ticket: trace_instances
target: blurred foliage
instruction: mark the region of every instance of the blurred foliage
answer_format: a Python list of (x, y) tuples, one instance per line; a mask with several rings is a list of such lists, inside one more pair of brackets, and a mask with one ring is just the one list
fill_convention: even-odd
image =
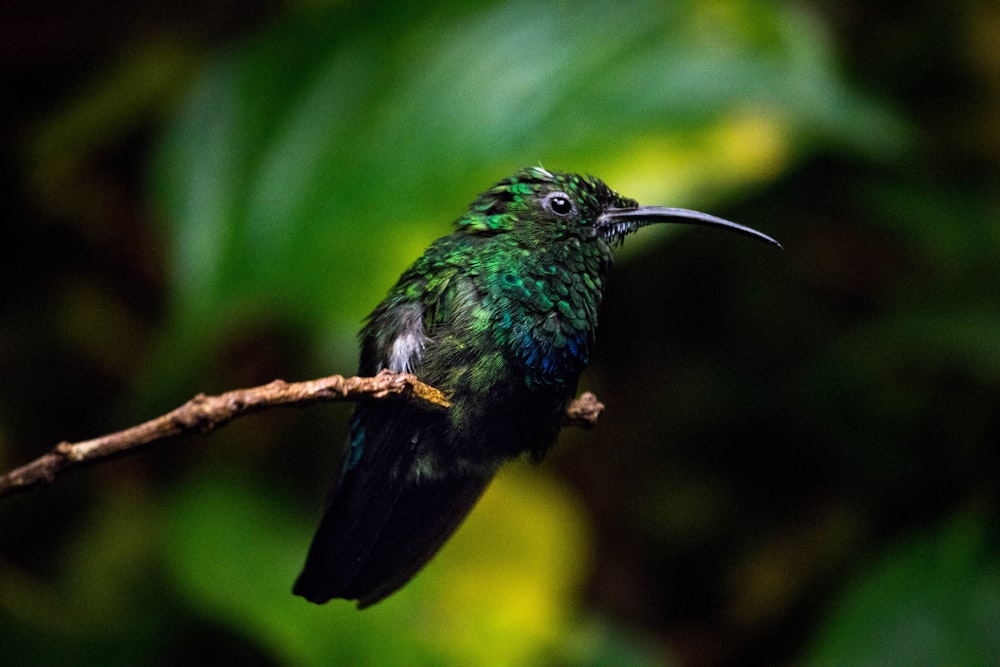
[(604, 306), (597, 359), (582, 381), (610, 406), (598, 429), (565, 433), (547, 464), (506, 469), (441, 556), (400, 593), (362, 614), (343, 602), (316, 607), (290, 595), (345, 428), (346, 406), (253, 416), (197, 444), (191, 441), (72, 474), (48, 490), (0, 502), (0, 645), (9, 664), (573, 664), (990, 664), (1000, 662), (997, 499), (1000, 431), (1000, 143), (999, 10), (981, 2), (893, 9), (859, 3), (697, 2), (501, 2), (280, 4), (234, 0), (201, 6), (46, 1), (13, 3), (0, 27), (0, 68), (14, 95), (1, 111), (10, 226), (0, 253), (0, 465), (11, 468), (62, 439), (90, 437), (162, 412), (194, 393), (353, 370), (358, 324), (403, 269), (488, 185), (523, 164), (590, 172), (643, 203), (700, 207), (774, 234), (787, 248), (782, 254), (704, 230), (645, 229), (624, 247)]
[[(542, 653), (560, 649), (570, 623), (571, 597), (584, 573), (582, 520), (565, 490), (532, 470), (518, 475), (503, 475), (481, 502), (484, 511), (476, 514), (414, 585), (360, 616), (352, 606), (340, 604), (317, 608), (289, 595), (288, 585), (301, 565), (301, 546), (309, 541), (313, 526), (304, 516), (290, 522), (289, 509), (294, 503), (213, 475), (181, 486), (169, 507), (164, 551), (172, 577), (198, 611), (225, 622), (270, 653), (275, 661), (297, 664), (523, 664)], [(514, 562), (504, 553), (507, 548), (522, 556)], [(492, 582), (491, 595), (483, 595), (483, 581)]]
[[(182, 373), (220, 332), (243, 323), (247, 304), (297, 318), (333, 345), (337, 362), (354, 354), (356, 325), (410, 261), (458, 215), (474, 193), (519, 166), (537, 162), (596, 173), (643, 201), (670, 201), (697, 190), (722, 191), (775, 176), (805, 143), (841, 143), (873, 150), (890, 147), (899, 127), (839, 81), (819, 27), (805, 15), (764, 4), (634, 3), (627, 12), (600, 2), (554, 3), (509, 2), (489, 4), (444, 4), (415, 13), (364, 5), (300, 12), (211, 62), (163, 143), (157, 179), (178, 234), (171, 259), (173, 295), (168, 350), (155, 372), (162, 389), (167, 369)], [(357, 282), (345, 290), (344, 276), (358, 275)], [(175, 348), (187, 350), (179, 367)]]
[(918, 533), (886, 553), (851, 585), (834, 608), (825, 633), (807, 662), (816, 665), (866, 664), (949, 664), (982, 665), (993, 664), (1000, 652), (1000, 555), (995, 518), (980, 512), (967, 512), (959, 515), (935, 533)]

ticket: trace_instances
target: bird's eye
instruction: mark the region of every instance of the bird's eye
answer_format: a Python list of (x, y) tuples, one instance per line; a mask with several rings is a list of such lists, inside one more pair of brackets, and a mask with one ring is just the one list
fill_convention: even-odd
[(570, 200), (568, 196), (562, 193), (553, 193), (548, 199), (549, 208), (556, 214), (562, 216), (570, 214), (574, 209), (572, 201)]

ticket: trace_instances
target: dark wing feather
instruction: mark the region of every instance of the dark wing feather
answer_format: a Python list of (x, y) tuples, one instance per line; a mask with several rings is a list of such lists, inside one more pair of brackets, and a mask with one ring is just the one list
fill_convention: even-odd
[(340, 479), (331, 491), (323, 517), (311, 544), (305, 566), (294, 585), (293, 592), (319, 605), (334, 597), (345, 597), (345, 592), (370, 555), (406, 484), (423, 423), (434, 416), (402, 400), (384, 399), (358, 405), (355, 423), (365, 431), (361, 461), (352, 467), (345, 466)]
[(400, 496), (372, 551), (345, 591), (343, 597), (359, 600), (359, 608), (370, 606), (396, 591), (406, 583), (434, 556), (469, 513), (491, 480), (492, 476), (449, 476), (406, 487)]

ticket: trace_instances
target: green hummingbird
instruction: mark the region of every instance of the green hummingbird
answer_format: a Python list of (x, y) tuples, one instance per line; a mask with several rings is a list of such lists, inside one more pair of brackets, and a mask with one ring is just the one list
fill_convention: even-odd
[(362, 401), (354, 409), (343, 460), (294, 593), (320, 605), (333, 598), (357, 600), (359, 609), (370, 606), (399, 589), (429, 561), (465, 518), (503, 463), (526, 453), (539, 462), (557, 439), (566, 405), (575, 397), (578, 379), (593, 353), (599, 310), (616, 246), (638, 228), (657, 223), (676, 222), (709, 225), (742, 233), (780, 247), (774, 239), (753, 229), (700, 212), (677, 208), (645, 207), (615, 192), (597, 178), (530, 167), (520, 170), (480, 194), (458, 220), (454, 232), (436, 241), (408, 268), (369, 317), (361, 332), (360, 375), (374, 375), (383, 369), (411, 373), (445, 393), (451, 404), (447, 410), (429, 409), (401, 397)]

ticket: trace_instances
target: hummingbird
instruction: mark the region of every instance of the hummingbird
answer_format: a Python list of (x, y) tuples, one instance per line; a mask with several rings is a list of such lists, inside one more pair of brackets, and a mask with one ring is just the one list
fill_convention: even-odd
[(326, 501), (326, 508), (292, 592), (320, 605), (336, 597), (356, 601), (359, 609), (373, 605), (401, 588), (434, 556), (470, 512), (502, 464), (526, 454), (539, 463), (557, 439), (566, 405), (575, 397), (579, 377), (593, 354), (600, 307), (615, 249), (626, 236), (649, 224), (692, 223), (732, 230), (780, 247), (769, 235), (721, 218), (688, 209), (641, 205), (619, 194), (596, 177), (552, 171), (539, 167), (522, 168), (479, 195), (456, 222), (454, 231), (434, 242), (402, 275), (362, 328), (359, 375), (372, 376), (384, 369), (414, 374), (449, 397), (448, 409), (432, 409), (402, 397), (363, 400), (354, 409), (340, 469)]

